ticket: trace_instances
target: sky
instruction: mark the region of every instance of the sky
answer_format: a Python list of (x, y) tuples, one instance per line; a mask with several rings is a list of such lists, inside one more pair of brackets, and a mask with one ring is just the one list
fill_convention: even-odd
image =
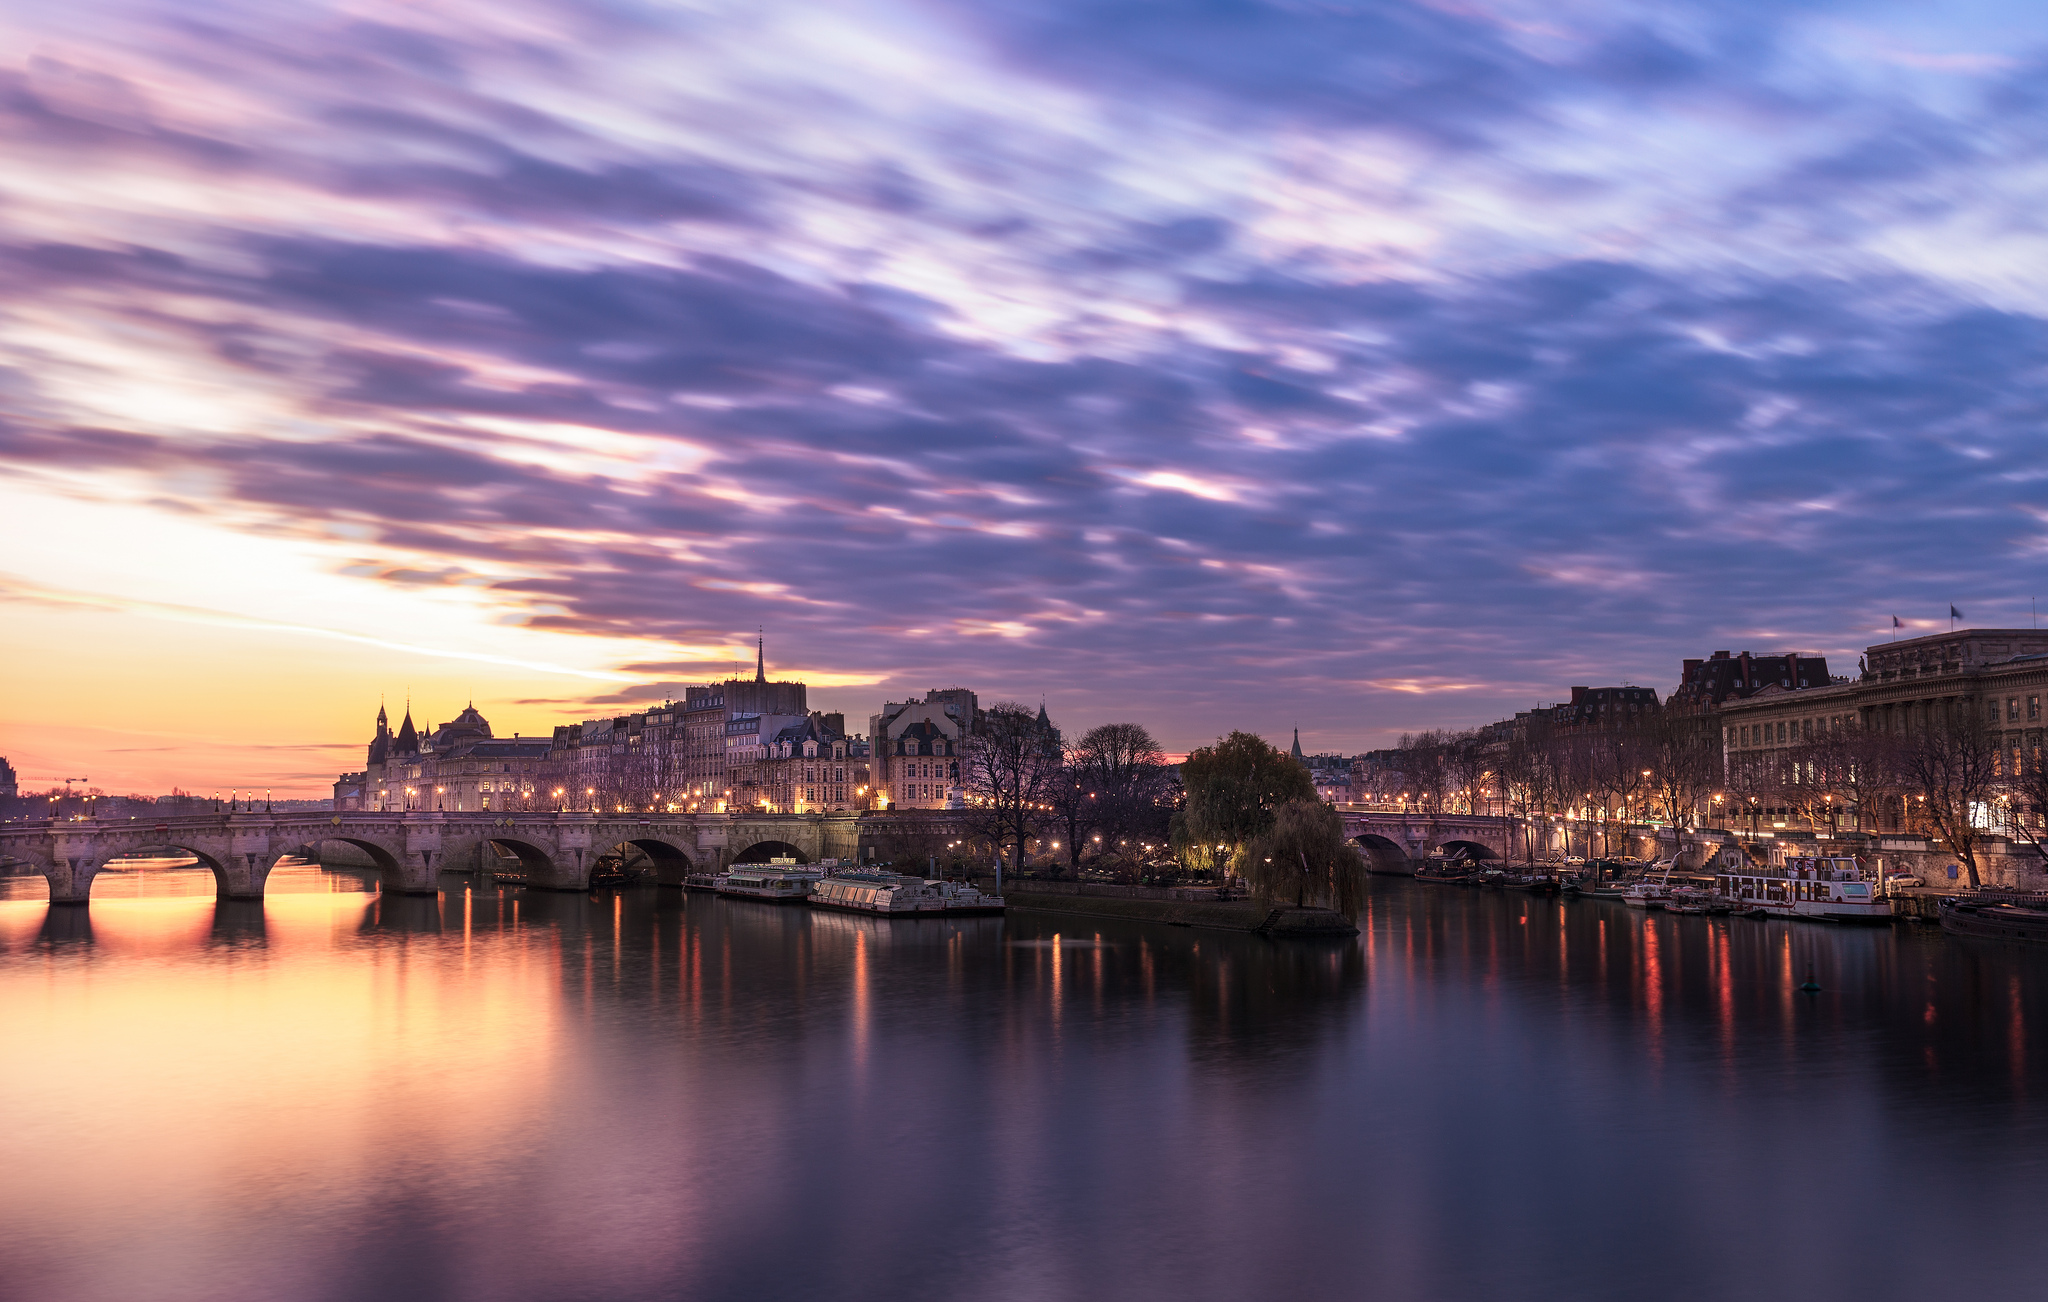
[(2022, 4), (1144, 2), (276, 3), (14, 0), (0, 12), (0, 743), (31, 787), (81, 776), (110, 791), (255, 787), (311, 796), (359, 759), (380, 699), (439, 723), (473, 698), (501, 735), (642, 707), (750, 660), (759, 630), (775, 677), (799, 677), (858, 731), (879, 702), (946, 685), (1047, 706), (1064, 728), (1135, 719), (1177, 751), (1236, 727), (1352, 753), (1421, 727), (1474, 725), (1595, 684), (1676, 685), (1680, 659), (1719, 650), (1824, 654), (1837, 674), (1891, 633), (2032, 621), (2048, 511), (2048, 7)]

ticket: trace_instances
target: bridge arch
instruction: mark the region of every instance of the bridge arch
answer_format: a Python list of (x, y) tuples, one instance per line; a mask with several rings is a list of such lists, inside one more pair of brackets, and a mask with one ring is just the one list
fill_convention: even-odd
[(1368, 872), (1382, 875), (1413, 875), (1414, 866), (1406, 850), (1390, 838), (1374, 833), (1362, 833), (1351, 838), (1365, 857)]
[(370, 858), (373, 868), (381, 874), (397, 869), (400, 864), (399, 857), (388, 848), (368, 839), (339, 835), (320, 835), (307, 840), (287, 853), (308, 859), (312, 862), (325, 864), (320, 855), (320, 846), (330, 842), (346, 845), (363, 852)]
[(1464, 838), (1452, 837), (1441, 842), (1434, 848), (1434, 852), (1442, 854), (1446, 857), (1478, 860), (1497, 859), (1501, 857), (1500, 852), (1480, 841)]
[(681, 887), (692, 869), (692, 861), (686, 852), (672, 843), (653, 837), (630, 837), (615, 844), (607, 853), (620, 853), (624, 866), (631, 868), (636, 861), (636, 855), (643, 856), (652, 865), (657, 885)]
[(30, 860), (32, 870), (48, 882), (50, 903), (88, 903), (94, 883), (109, 866), (126, 860), (191, 856), (195, 867), (209, 871), (214, 879), (217, 899), (260, 898), (268, 864), (256, 869), (253, 885), (247, 869), (224, 860), (201, 847), (159, 840), (148, 844), (123, 845), (87, 859)]
[(734, 864), (765, 864), (778, 857), (794, 858), (798, 864), (808, 864), (812, 859), (797, 846), (778, 840), (764, 840), (753, 843), (733, 857)]

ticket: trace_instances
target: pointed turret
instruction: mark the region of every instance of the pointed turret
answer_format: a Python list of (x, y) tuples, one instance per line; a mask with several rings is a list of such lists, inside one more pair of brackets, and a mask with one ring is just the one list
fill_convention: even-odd
[(381, 700), (376, 722), (373, 739), (368, 748), (366, 762), (369, 766), (380, 766), (387, 761), (392, 740), (388, 723), (388, 716)]
[(409, 702), (399, 730), (394, 740), (392, 750), (394, 754), (403, 755), (417, 754), (419, 747), (418, 732), (410, 715)]
[(767, 681), (765, 675), (765, 642), (764, 635), (757, 634), (757, 669), (755, 683), (763, 683)]
[(1305, 758), (1299, 742), (1299, 732), (1298, 727), (1293, 730), (1293, 741), (1290, 751), (1290, 757), (1298, 763), (1305, 763)]

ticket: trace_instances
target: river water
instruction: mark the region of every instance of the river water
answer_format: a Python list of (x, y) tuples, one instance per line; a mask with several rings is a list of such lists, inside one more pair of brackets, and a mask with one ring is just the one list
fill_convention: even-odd
[(216, 903), (204, 873), (125, 873), (101, 879), (89, 909), (52, 909), (16, 881), (0, 922), (0, 1296), (39, 1302), (280, 1299), (1837, 1298), (2036, 1297), (2048, 1286), (2048, 953), (1916, 930), (1676, 917), (1376, 878), (1357, 941), (1273, 943), (1241, 935), (1015, 911), (1006, 918), (891, 922), (647, 889), (616, 896), (532, 895), (445, 878), (440, 899), (384, 897), (358, 877), (280, 869), (263, 904)]

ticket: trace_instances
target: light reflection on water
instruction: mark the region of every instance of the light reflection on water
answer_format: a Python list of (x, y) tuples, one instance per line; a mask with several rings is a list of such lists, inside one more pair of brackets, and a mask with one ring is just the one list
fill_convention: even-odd
[[(206, 872), (128, 873), (99, 882), (89, 910), (0, 900), (0, 1296), (44, 1299), (866, 1297), (1908, 1297), (2028, 1295), (2048, 1255), (2035, 1228), (2045, 1168), (2038, 1009), (2048, 1006), (2048, 955), (1915, 932), (1631, 914), (1616, 905), (1377, 883), (1356, 942), (1288, 942), (1058, 915), (895, 921), (646, 890), (615, 896), (532, 895), (445, 879), (441, 898), (377, 896), (371, 878), (282, 868), (262, 904), (215, 902)], [(1811, 967), (1824, 992), (1795, 991)]]

